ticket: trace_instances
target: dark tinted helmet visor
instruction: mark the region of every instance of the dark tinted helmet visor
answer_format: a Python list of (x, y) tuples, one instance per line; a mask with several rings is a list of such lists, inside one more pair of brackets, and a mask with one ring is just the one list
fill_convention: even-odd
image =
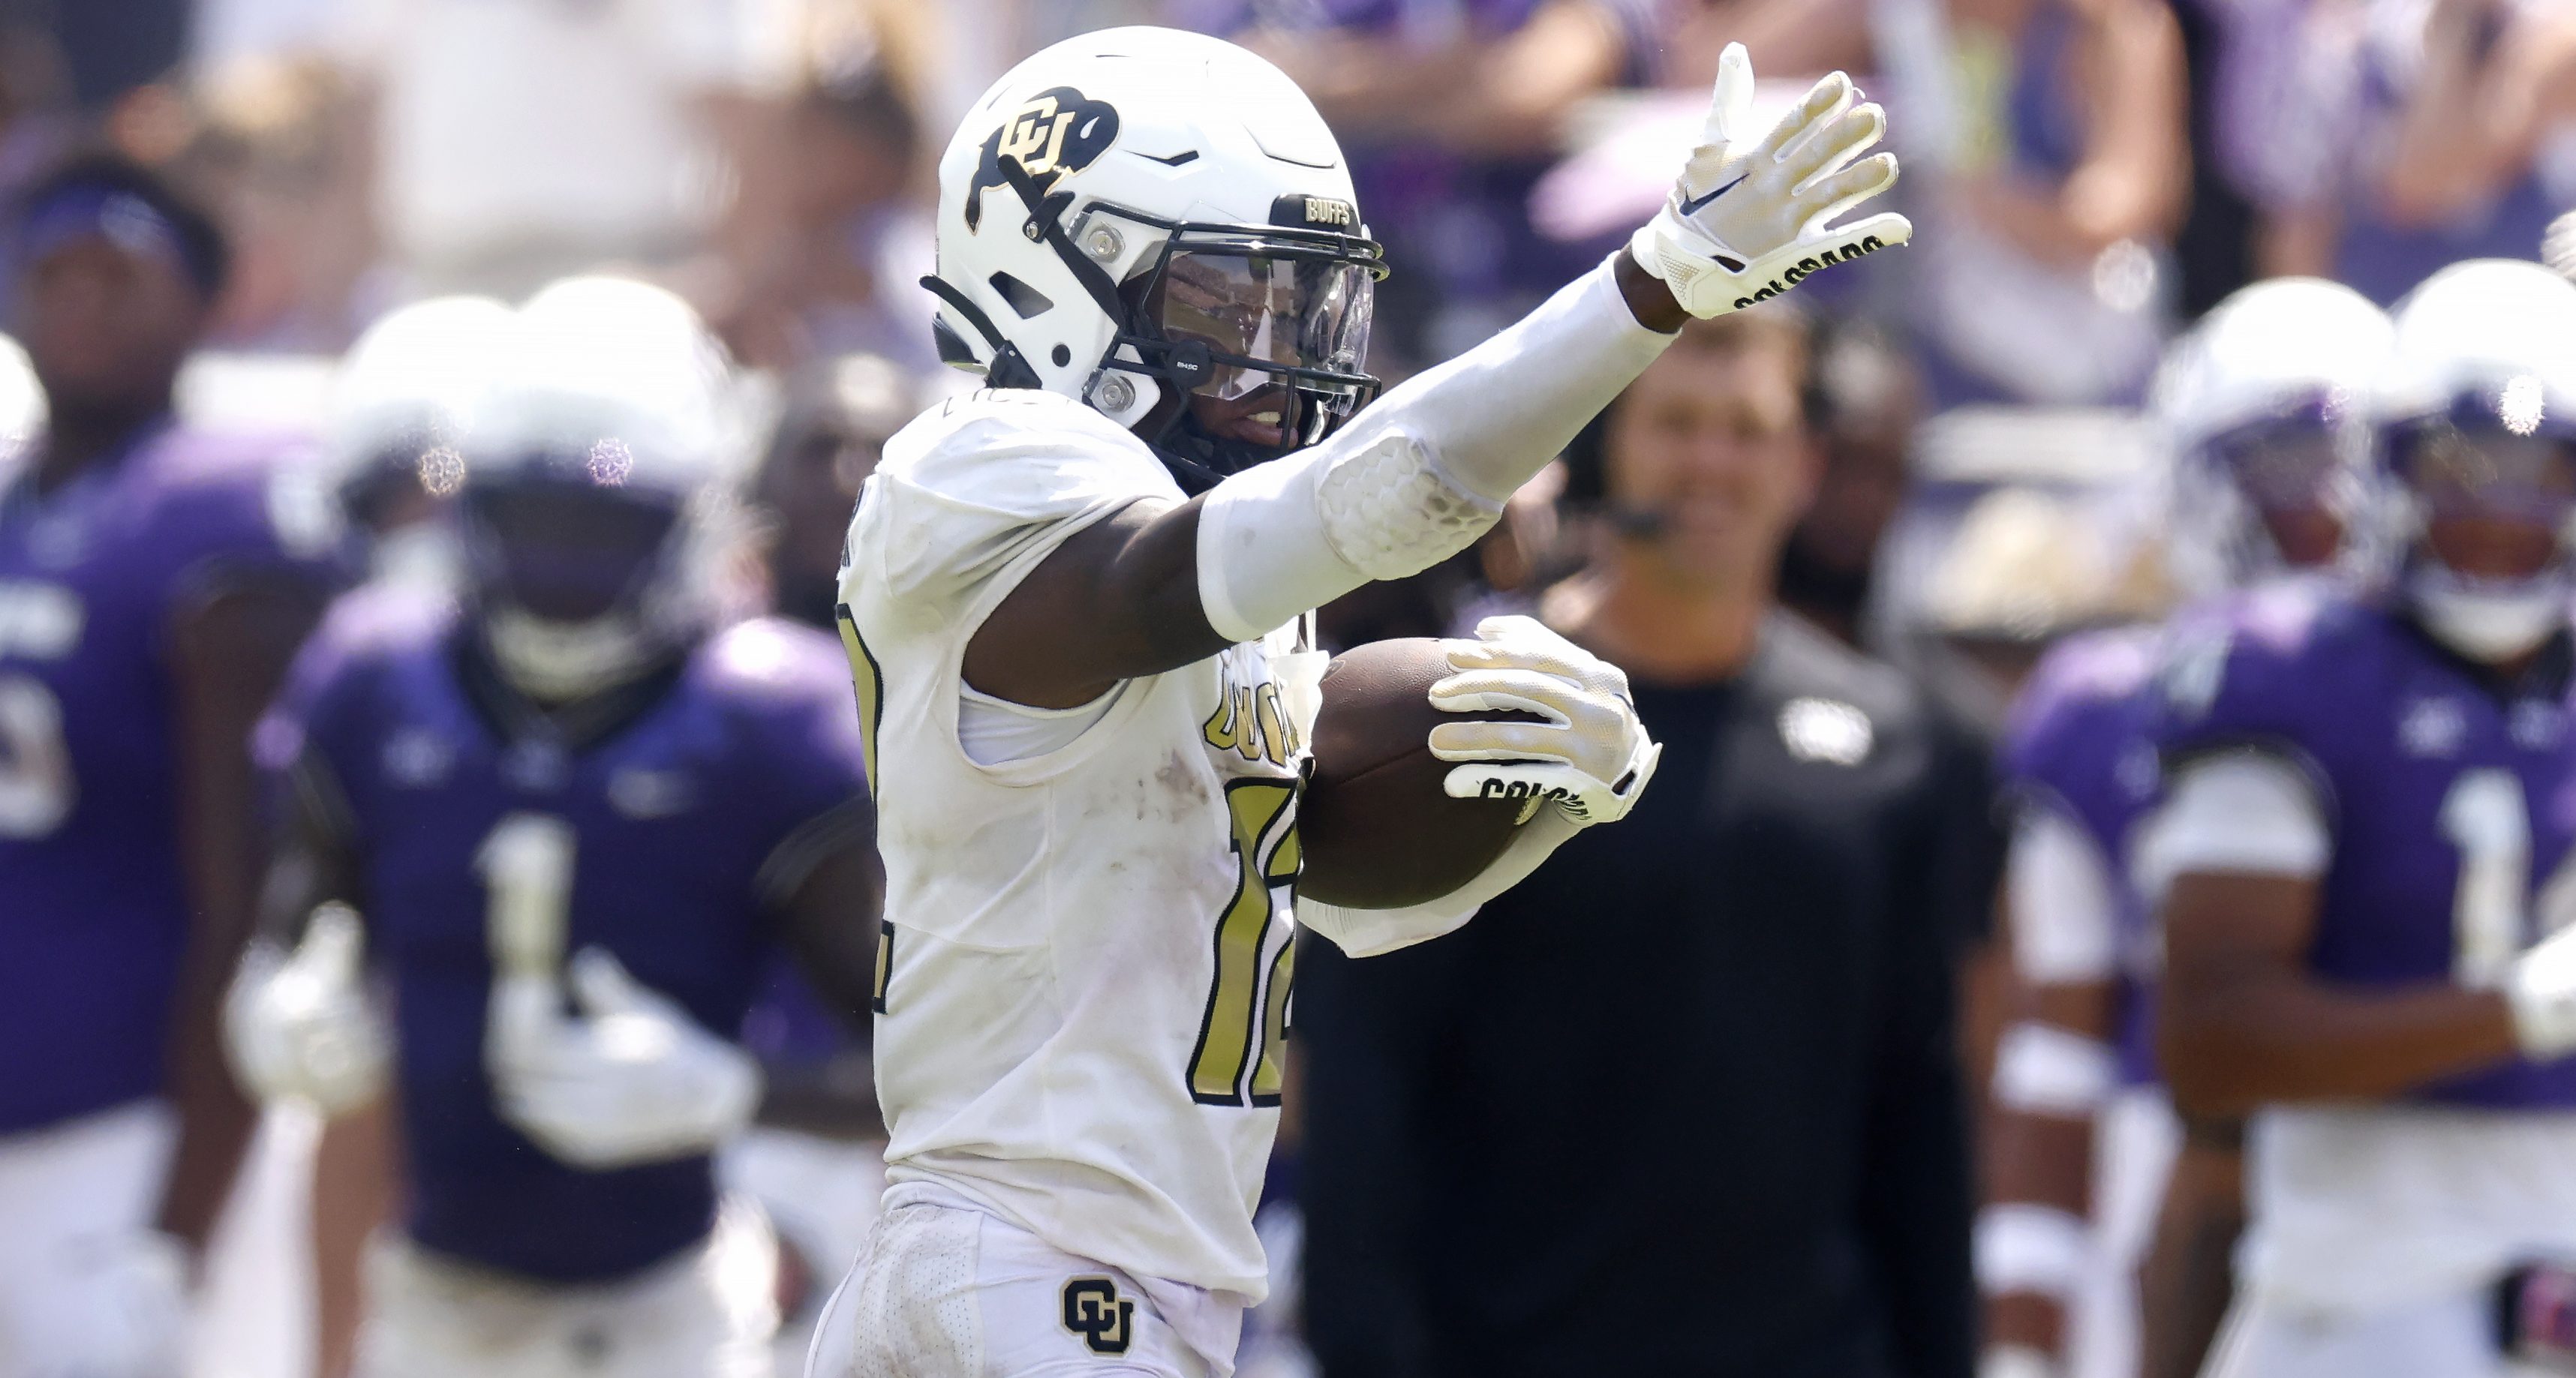
[(479, 573), (487, 590), (539, 617), (562, 621), (584, 621), (605, 615), (647, 582), (677, 524), (678, 508), (653, 493), (552, 478), (531, 478), (468, 489), (464, 508), (475, 530)]
[(2237, 426), (2208, 439), (2200, 448), (2214, 470), (2225, 477), (2256, 510), (2270, 512), (2330, 510), (2347, 473), (2343, 437), (2322, 409), (2307, 408)]

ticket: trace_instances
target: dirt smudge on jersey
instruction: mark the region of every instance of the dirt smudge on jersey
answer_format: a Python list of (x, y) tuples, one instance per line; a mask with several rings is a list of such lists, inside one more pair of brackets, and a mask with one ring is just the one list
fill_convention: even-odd
[(1205, 783), (1191, 767), (1191, 763), (1183, 752), (1175, 749), (1153, 777), (1175, 800), (1174, 817), (1207, 805), (1211, 799)]

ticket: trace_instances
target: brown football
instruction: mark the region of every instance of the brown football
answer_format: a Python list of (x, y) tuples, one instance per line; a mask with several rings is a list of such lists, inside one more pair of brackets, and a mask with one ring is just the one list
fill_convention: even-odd
[[(1404, 638), (1365, 644), (1333, 657), (1321, 682), (1322, 701), (1312, 738), (1314, 769), (1298, 813), (1304, 863), (1298, 893), (1335, 906), (1366, 909), (1401, 908), (1451, 894), (1486, 869), (1510, 842), (1522, 804), (1517, 801), (1450, 798), (1443, 783), (1453, 764), (1432, 756), (1426, 740), (1433, 725), (1460, 720), (1431, 706), (1427, 691), (1451, 671), (1438, 639)], [(1532, 714), (1506, 711), (1487, 715), (1497, 720), (1536, 721)]]

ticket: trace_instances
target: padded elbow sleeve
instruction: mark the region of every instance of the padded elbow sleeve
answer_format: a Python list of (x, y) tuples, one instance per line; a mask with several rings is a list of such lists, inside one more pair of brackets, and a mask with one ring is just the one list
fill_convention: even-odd
[(1313, 451), (1235, 474), (1209, 493), (1201, 508), (1196, 553), (1202, 605), (1212, 627), (1233, 642), (1250, 640), (1367, 582), (1401, 578), (1429, 568), (1466, 549), (1497, 522), (1503, 505), (1471, 493), (1447, 478), (1424, 445), (1400, 431), (1389, 430), (1357, 452)]
[(1366, 582), (1404, 577), (1432, 567), (1469, 546), (1494, 524), (1510, 494), (1541, 468), (1673, 340), (1636, 322), (1607, 263), (1564, 288), (1520, 323), (1391, 391), (1318, 447), (1231, 475), (1203, 498), (1197, 552), (1202, 604), (1212, 627), (1232, 641), (1249, 640)]

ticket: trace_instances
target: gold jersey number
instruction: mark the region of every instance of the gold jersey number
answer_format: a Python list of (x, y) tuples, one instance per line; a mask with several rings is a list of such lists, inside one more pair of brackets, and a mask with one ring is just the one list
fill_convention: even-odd
[(1193, 1100), (1206, 1105), (1277, 1105), (1284, 1077), (1284, 1046), (1293, 967), (1294, 933), (1281, 940), (1266, 966), (1263, 960), (1280, 907), (1274, 896), (1294, 882), (1301, 860), (1294, 813), (1300, 783), (1294, 780), (1252, 779), (1233, 782), (1225, 789), (1239, 874), (1235, 895), (1216, 922), (1213, 937), (1214, 973), (1202, 1026), (1187, 1072)]

